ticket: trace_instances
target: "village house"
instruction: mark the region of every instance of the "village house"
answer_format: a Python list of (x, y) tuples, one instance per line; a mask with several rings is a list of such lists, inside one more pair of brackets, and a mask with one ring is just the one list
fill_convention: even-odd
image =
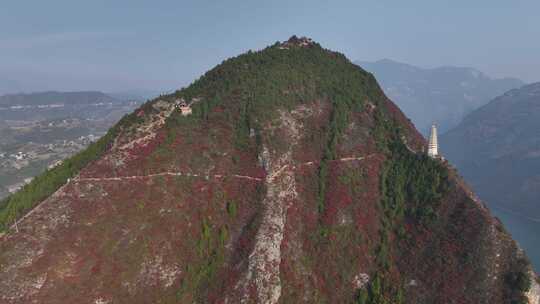
[(63, 162), (62, 160), (58, 160), (54, 162), (48, 166), (48, 169), (52, 169), (62, 164)]
[(14, 193), (21, 189), (24, 185), (23, 183), (16, 183), (18, 184), (11, 185), (7, 187), (9, 193), (13, 194)]
[(17, 160), (22, 160), (26, 158), (27, 156), (26, 154), (21, 151), (17, 152), (16, 154), (12, 154), (10, 155), (11, 157), (16, 159)]

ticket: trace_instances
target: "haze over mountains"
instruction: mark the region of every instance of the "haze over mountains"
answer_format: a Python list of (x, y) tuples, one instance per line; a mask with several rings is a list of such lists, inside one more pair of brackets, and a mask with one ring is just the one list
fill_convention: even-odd
[(21, 91), (21, 87), (20, 86), (16, 81), (0, 76), (0, 95), (11, 94), (16, 93)]
[(395, 104), (386, 97), (373, 76), (350, 62), (344, 55), (324, 48), (311, 39), (292, 37), (287, 41), (226, 60), (186, 88), (149, 101), (116, 124), (104, 137), (83, 152), (46, 172), (0, 205), (0, 227), (7, 233), (0, 237), (0, 299), (7, 303), (31, 302), (52, 303), (314, 303), (527, 303), (530, 298), (538, 304), (539, 287), (525, 256), (502, 226), (468, 188), (454, 170), (438, 159), (429, 158), (423, 152), (426, 142)]
[[(540, 83), (535, 83), (511, 90), (500, 96), (466, 116), (461, 124), (440, 137), (441, 147), (444, 154), (459, 170), (466, 180), (471, 183), (480, 196), (494, 208), (498, 208), (521, 216), (522, 221), (530, 221), (537, 223), (535, 229), (527, 232), (522, 229), (515, 234), (535, 234), (536, 242), (526, 245), (536, 250), (534, 258), (537, 265), (540, 265), (540, 252), (537, 247), (539, 241), (538, 237), (540, 228)], [(524, 236), (524, 242), (530, 242), (531, 236)]]
[(80, 92), (58, 92), (50, 91), (48, 92), (42, 92), (26, 94), (23, 93), (0, 96), (0, 119), (15, 121), (20, 120), (31, 121), (74, 117), (86, 119), (107, 119), (107, 116), (117, 117), (120, 113), (114, 113), (130, 102), (129, 101), (117, 99), (103, 93), (94, 91)]
[(381, 60), (376, 62), (356, 62), (360, 65), (373, 72), (382, 84), (385, 91), (426, 135), (432, 122), (439, 124), (441, 152), (454, 165), (479, 195), (505, 223), (510, 230), (528, 252), (536, 267), (540, 267), (540, 250), (537, 245), (540, 241), (540, 163), (535, 155), (540, 154), (540, 119), (538, 93), (539, 83), (522, 86), (522, 82), (516, 79), (493, 79), (474, 69), (468, 68), (445, 67), (432, 69), (424, 69), (389, 60)]
[(356, 64), (373, 73), (380, 83), (385, 92), (404, 112), (421, 132), (426, 136), (431, 124), (435, 121), (439, 126), (439, 132), (445, 132), (456, 125), (471, 111), (485, 104), (495, 97), (511, 89), (519, 87), (524, 84), (521, 80), (513, 78), (494, 79), (475, 69), (463, 67), (442, 67), (427, 69), (386, 59), (373, 62), (355, 61)]
[(441, 136), (441, 147), (447, 157), (459, 168), (461, 173), (469, 180), (483, 197), (492, 204), (500, 205), (540, 219), (540, 83), (535, 83), (511, 90), (500, 96), (466, 116), (461, 124)]

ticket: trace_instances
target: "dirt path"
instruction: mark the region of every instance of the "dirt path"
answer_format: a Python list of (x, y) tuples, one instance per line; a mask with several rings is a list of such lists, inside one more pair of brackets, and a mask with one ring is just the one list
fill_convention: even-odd
[[(250, 176), (233, 174), (234, 175), (225, 175), (221, 174), (209, 175), (203, 175), (190, 173), (176, 172), (172, 172), (170, 171), (152, 174), (144, 175), (125, 176), (113, 177), (95, 177), (77, 178), (73, 179), (73, 182), (110, 181), (119, 181), (128, 180), (145, 179), (162, 176), (174, 176), (197, 177), (202, 177), (208, 179), (211, 177), (217, 178), (221, 178), (230, 177), (257, 181), (272, 180), (284, 172), (285, 169), (290, 168), (295, 169), (300, 166), (307, 165), (313, 165), (317, 162), (310, 161), (296, 165), (292, 165), (290, 164), (284, 165), (274, 172), (269, 176), (265, 178), (262, 178)], [(370, 157), (375, 154), (372, 154), (367, 156), (361, 157), (348, 157), (335, 160), (330, 160), (333, 162), (337, 161), (341, 162), (358, 161), (363, 160)]]
[(218, 174), (209, 176), (189, 173), (175, 172), (162, 172), (160, 173), (151, 174), (147, 175), (125, 176), (116, 177), (88, 178), (79, 178), (72, 180), (75, 182), (89, 182), (96, 181), (94, 182), (107, 181), (117, 181), (130, 180), (145, 179), (162, 176), (175, 176), (196, 177), (200, 177), (208, 179), (211, 177), (218, 178), (232, 177), (241, 179), (245, 179), (258, 181), (262, 181), (265, 179), (256, 177), (241, 175), (222, 175)]
[[(271, 175), (264, 178), (242, 175), (232, 174), (234, 175), (226, 175), (218, 174), (209, 176), (190, 173), (176, 172), (164, 172), (146, 175), (125, 176), (115, 177), (102, 177), (98, 178), (94, 177), (85, 177), (87, 178), (76, 177), (58, 189), (52, 196), (57, 196), (61, 194), (66, 186), (71, 182), (98, 182), (115, 181), (136, 180), (147, 179), (162, 176), (173, 176), (196, 177), (201, 177), (207, 179), (211, 177), (219, 179), (229, 177), (260, 182), (273, 180), (281, 174), (288, 168), (295, 169), (300, 166), (307, 165), (314, 165), (319, 163), (311, 161), (296, 165), (288, 164), (282, 166), (278, 169), (274, 171)], [(48, 198), (39, 204), (26, 214), (10, 226), (10, 230), (16, 230), (16, 225), (20, 225), (26, 218), (32, 214), (48, 201)], [(347, 162), (352, 161), (359, 161), (373, 156), (373, 154), (361, 157), (351, 157), (341, 158), (333, 161)], [(1, 239), (5, 234), (0, 236)]]

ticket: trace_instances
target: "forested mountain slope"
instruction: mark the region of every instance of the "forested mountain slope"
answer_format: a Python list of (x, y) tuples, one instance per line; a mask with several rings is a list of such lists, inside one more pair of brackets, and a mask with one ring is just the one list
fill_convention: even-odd
[[(151, 101), (120, 121), (107, 135), (84, 152), (46, 174), (3, 203), (0, 215), (2, 226), (7, 229), (16, 218), (21, 219), (0, 240), (0, 298), (7, 303), (43, 302), (48, 303), (527, 303), (527, 290), (537, 288), (526, 258), (500, 224), (446, 165), (423, 155), (424, 140), (394, 104), (386, 98), (372, 75), (352, 64), (341, 54), (327, 50), (310, 40), (293, 38), (260, 51), (247, 53), (223, 62), (186, 88)], [(193, 114), (184, 117), (174, 105), (182, 100), (192, 104)]]

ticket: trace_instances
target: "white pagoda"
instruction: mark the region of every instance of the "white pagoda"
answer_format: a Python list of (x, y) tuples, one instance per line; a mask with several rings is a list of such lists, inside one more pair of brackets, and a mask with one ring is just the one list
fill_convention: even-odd
[(437, 158), (439, 157), (438, 146), (437, 131), (437, 127), (435, 123), (433, 123), (431, 127), (430, 138), (429, 136), (428, 152), (428, 156), (432, 157), (433, 158)]

